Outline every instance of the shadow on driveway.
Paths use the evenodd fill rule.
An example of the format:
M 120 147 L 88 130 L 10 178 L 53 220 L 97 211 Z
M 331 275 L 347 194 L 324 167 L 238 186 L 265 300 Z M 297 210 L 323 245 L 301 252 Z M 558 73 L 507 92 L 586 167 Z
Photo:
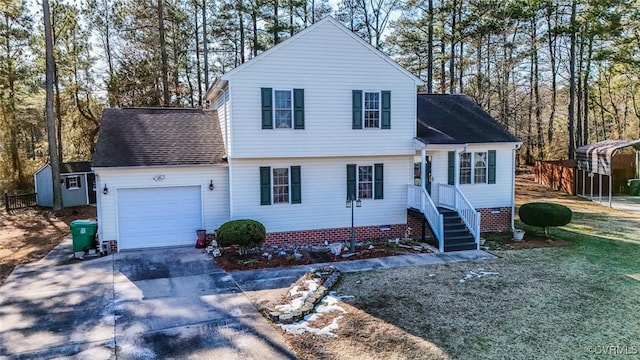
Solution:
M 52 258 L 17 268 L 0 289 L 0 357 L 21 358 L 40 358 L 63 357 L 107 359 L 215 358 L 220 359 L 272 359 L 295 358 L 280 336 L 259 313 L 236 284 L 232 277 L 215 265 L 210 256 L 192 248 L 166 248 L 122 253 L 63 266 Z M 70 241 L 60 246 L 70 246 Z

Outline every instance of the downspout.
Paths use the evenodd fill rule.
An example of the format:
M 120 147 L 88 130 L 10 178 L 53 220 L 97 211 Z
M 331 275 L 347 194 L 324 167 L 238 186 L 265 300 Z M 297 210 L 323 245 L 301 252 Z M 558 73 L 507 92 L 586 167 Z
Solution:
M 512 196 L 511 213 L 512 211 L 511 222 L 511 227 L 512 233 L 515 229 L 515 181 L 516 159 L 516 151 L 520 148 L 522 144 L 518 143 L 518 144 L 514 145 L 514 147 L 512 150 L 512 175 L 513 173 L 512 182 L 512 190 L 511 192 Z

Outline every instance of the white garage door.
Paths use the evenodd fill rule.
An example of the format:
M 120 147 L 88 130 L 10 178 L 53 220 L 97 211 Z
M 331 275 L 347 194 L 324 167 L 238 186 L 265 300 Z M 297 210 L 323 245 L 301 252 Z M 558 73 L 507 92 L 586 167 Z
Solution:
M 118 215 L 118 249 L 128 249 L 195 244 L 196 230 L 202 228 L 201 199 L 201 187 L 189 187 L 152 188 L 136 189 L 117 189 Z

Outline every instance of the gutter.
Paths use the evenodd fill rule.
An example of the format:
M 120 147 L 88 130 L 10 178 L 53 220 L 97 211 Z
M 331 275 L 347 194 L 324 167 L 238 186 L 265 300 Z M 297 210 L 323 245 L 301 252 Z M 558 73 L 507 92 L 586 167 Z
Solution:
M 511 206 L 512 210 L 511 223 L 511 227 L 512 233 L 515 229 L 515 181 L 516 159 L 516 151 L 520 149 L 522 145 L 522 143 L 519 143 L 515 144 L 512 150 L 513 177 L 512 182 L 512 202 Z

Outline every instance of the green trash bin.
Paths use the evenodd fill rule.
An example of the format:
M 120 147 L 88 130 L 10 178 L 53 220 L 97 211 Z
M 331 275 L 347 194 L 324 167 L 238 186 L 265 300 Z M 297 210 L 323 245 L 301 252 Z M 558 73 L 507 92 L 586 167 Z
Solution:
M 95 240 L 97 231 L 97 222 L 90 220 L 73 220 L 70 225 L 73 243 L 73 253 L 78 252 L 96 248 L 96 244 Z

